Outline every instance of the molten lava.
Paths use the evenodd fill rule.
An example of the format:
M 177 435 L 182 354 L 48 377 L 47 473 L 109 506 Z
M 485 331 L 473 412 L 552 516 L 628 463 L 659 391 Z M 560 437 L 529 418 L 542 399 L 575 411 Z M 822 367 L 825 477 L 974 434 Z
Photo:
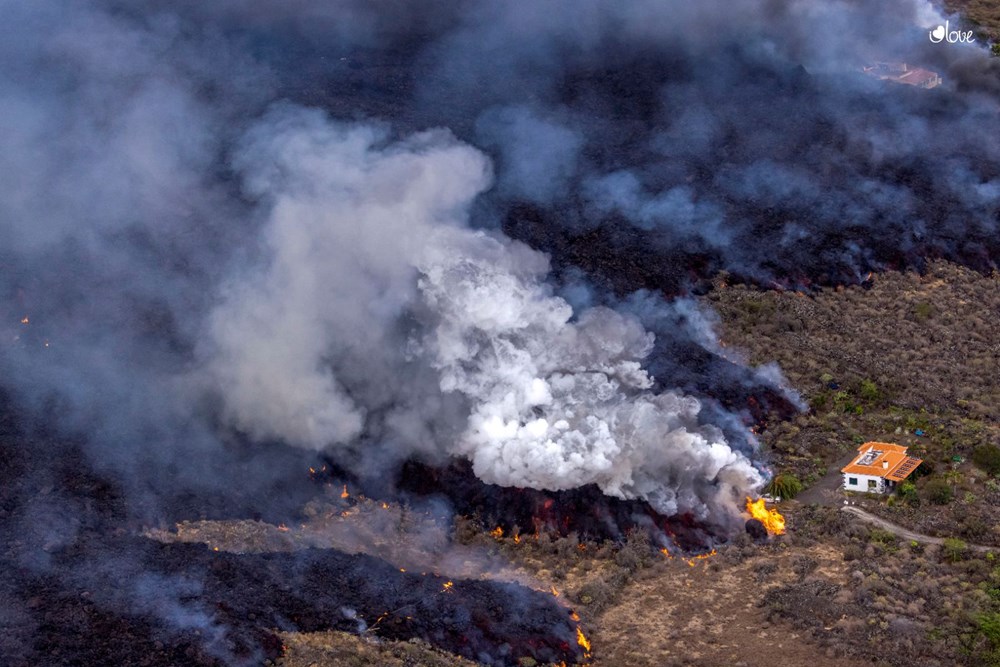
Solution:
M 746 508 L 752 517 L 763 523 L 769 534 L 778 535 L 785 533 L 785 518 L 775 509 L 767 509 L 763 497 L 754 502 L 747 496 L 746 503 Z

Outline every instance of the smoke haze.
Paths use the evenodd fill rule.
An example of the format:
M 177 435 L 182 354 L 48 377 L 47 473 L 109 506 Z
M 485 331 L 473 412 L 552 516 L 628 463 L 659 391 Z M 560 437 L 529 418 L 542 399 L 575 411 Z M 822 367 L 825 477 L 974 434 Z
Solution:
M 711 316 L 685 297 L 719 271 L 770 286 L 855 281 L 870 269 L 919 267 L 926 257 L 945 257 L 984 270 L 996 267 L 1000 189 L 997 64 L 978 48 L 929 44 L 924 26 L 936 16 L 926 3 L 776 2 L 488 3 L 140 2 L 2 2 L 0 97 L 6 110 L 0 125 L 0 287 L 5 301 L 0 362 L 5 391 L 30 413 L 51 415 L 58 430 L 83 436 L 92 465 L 113 471 L 152 503 L 163 488 L 227 486 L 225 456 L 239 440 L 328 451 L 350 469 L 385 470 L 407 457 L 466 456 L 484 481 L 551 490 L 594 484 L 610 495 L 644 498 L 664 514 L 687 512 L 726 526 L 765 477 L 748 425 L 746 396 L 763 392 L 796 403 L 774 367 L 751 368 L 716 345 Z M 857 70 L 873 60 L 914 62 L 942 73 L 946 86 L 931 92 L 874 81 Z M 267 487 L 266 464 L 240 480 L 248 488 Z

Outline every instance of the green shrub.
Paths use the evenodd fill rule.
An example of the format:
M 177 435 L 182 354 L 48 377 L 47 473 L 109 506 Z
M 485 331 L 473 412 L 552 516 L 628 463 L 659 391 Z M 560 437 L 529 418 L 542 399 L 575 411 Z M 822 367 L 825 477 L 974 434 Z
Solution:
M 980 634 L 985 637 L 993 648 L 1000 648 L 1000 613 L 996 612 L 980 614 L 976 619 L 977 623 L 977 628 Z
M 783 499 L 789 499 L 793 498 L 802 491 L 803 485 L 797 477 L 789 473 L 782 473 L 772 478 L 765 488 L 765 492 L 775 497 L 779 497 Z
M 983 444 L 976 447 L 973 452 L 972 457 L 973 462 L 982 469 L 992 475 L 996 475 L 1000 474 L 1000 448 L 992 444 Z
M 886 530 L 875 527 L 869 530 L 869 540 L 872 542 L 883 545 L 891 545 L 896 543 L 897 539 L 896 535 Z
M 927 302 L 920 302 L 914 306 L 913 312 L 915 317 L 918 321 L 926 321 L 933 315 L 934 311 L 933 305 Z
M 881 399 L 881 393 L 877 386 L 873 381 L 866 379 L 861 382 L 859 393 L 862 399 L 871 402 L 875 402 Z
M 965 542 L 956 538 L 946 538 L 943 542 L 943 552 L 944 558 L 950 562 L 955 563 L 964 559 L 968 548 Z
M 897 494 L 903 499 L 909 501 L 917 500 L 917 490 L 915 485 L 910 481 L 903 481 L 896 489 Z
M 925 488 L 928 498 L 933 504 L 944 505 L 948 503 L 952 500 L 953 494 L 952 487 L 943 479 L 939 478 L 935 478 L 928 481 Z

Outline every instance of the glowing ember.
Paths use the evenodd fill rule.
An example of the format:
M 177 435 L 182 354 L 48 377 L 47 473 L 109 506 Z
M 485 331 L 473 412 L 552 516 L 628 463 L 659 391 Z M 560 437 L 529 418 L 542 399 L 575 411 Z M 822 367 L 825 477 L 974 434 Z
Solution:
M 346 484 L 343 486 L 343 490 L 340 496 L 342 498 L 348 498 L 350 494 L 348 492 Z
M 716 555 L 717 551 L 713 548 L 710 552 L 703 554 L 697 555 L 690 559 L 686 561 L 690 567 L 694 567 L 697 560 L 703 560 L 711 557 Z
M 785 533 L 785 518 L 775 509 L 768 510 L 765 506 L 765 501 L 762 497 L 756 501 L 752 501 L 748 496 L 746 502 L 746 508 L 752 517 L 762 522 L 770 534 L 779 535 Z
M 577 642 L 585 651 L 589 655 L 591 648 L 591 644 L 582 631 L 578 626 L 576 630 L 577 634 Z

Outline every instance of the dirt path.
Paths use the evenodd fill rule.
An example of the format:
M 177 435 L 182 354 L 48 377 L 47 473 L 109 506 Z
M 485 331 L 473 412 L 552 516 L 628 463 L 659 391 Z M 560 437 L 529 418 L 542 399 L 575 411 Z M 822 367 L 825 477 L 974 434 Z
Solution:
M 850 453 L 846 454 L 834 464 L 830 466 L 826 475 L 796 496 L 795 500 L 803 504 L 809 504 L 814 503 L 829 506 L 835 506 L 841 504 L 843 500 L 841 489 L 843 482 L 843 475 L 840 471 L 858 454 L 853 449 Z
M 842 510 L 856 516 L 862 520 L 905 539 L 925 543 L 940 545 L 944 543 L 944 538 L 935 537 L 915 532 L 871 514 L 864 510 L 855 506 L 843 506 Z M 981 545 L 967 544 L 968 548 L 981 552 L 996 551 L 998 548 Z

